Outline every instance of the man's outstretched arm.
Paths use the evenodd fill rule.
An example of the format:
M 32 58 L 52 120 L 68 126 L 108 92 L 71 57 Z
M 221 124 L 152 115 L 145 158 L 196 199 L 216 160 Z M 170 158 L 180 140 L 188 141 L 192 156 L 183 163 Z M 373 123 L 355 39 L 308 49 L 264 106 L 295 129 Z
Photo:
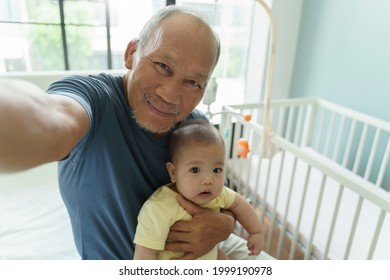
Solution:
M 0 173 L 20 171 L 49 162 L 60 160 L 68 155 L 73 148 L 81 139 L 87 131 L 89 123 L 89 119 L 85 110 L 79 103 L 72 99 L 64 96 L 56 95 L 49 95 L 36 86 L 28 82 L 17 80 L 0 79 Z

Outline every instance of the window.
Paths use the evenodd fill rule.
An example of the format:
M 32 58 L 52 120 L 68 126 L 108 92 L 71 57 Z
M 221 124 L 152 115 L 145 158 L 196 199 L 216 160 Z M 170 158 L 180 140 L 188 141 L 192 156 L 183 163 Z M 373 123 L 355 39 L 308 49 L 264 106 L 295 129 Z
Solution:
M 212 112 L 216 112 L 221 110 L 222 105 L 227 104 L 240 104 L 244 102 L 245 98 L 245 92 L 246 74 L 250 42 L 251 38 L 253 9 L 255 5 L 255 1 L 251 0 L 224 0 L 220 1 L 208 0 L 177 0 L 176 5 L 187 5 L 193 7 L 202 12 L 208 19 L 210 24 L 214 27 L 220 38 L 221 42 L 221 52 L 219 62 L 215 70 L 213 75 L 216 79 L 218 84 L 218 92 L 216 101 L 211 107 Z M 207 111 L 208 108 L 201 103 L 198 107 L 203 111 Z
M 161 0 L 135 1 L 111 0 L 0 0 L 0 39 L 2 43 L 0 47 L 0 72 L 27 71 L 36 71 L 110 69 L 123 69 L 123 52 L 129 39 L 137 36 L 143 23 L 150 17 L 153 12 L 165 5 L 165 1 Z
M 168 3 L 190 6 L 199 10 L 204 13 L 219 35 L 222 44 L 220 60 L 213 74 L 219 84 L 217 99 L 211 108 L 213 112 L 219 111 L 223 104 L 239 104 L 247 100 L 248 92 L 257 95 L 260 91 L 259 74 L 263 71 L 261 57 L 266 50 L 255 48 L 255 55 L 253 49 L 254 35 L 252 23 L 255 17 L 255 11 L 258 5 L 255 0 L 109 0 L 0 0 L 0 69 L 0 73 L 22 71 L 102 70 L 111 69 L 124 70 L 123 59 L 123 53 L 129 41 L 133 38 L 137 37 L 144 23 L 154 12 Z M 252 78 L 248 76 L 248 69 L 259 76 Z M 204 112 L 208 109 L 200 103 L 200 107 Z M 262 36 L 267 37 L 267 32 Z

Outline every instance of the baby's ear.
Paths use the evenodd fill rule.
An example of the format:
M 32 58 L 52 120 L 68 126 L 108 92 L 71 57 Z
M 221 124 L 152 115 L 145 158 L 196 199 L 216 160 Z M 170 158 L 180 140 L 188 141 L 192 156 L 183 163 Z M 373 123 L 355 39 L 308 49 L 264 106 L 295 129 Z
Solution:
M 175 166 L 172 162 L 167 162 L 166 165 L 169 175 L 171 179 L 171 182 L 175 183 L 174 182 L 176 181 Z

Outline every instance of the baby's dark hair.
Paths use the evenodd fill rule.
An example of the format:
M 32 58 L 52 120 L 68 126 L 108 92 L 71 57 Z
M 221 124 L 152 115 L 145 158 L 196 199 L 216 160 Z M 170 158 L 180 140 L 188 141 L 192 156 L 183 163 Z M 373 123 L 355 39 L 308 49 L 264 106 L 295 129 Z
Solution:
M 179 149 L 192 141 L 196 141 L 198 143 L 206 145 L 218 143 L 225 147 L 223 139 L 219 132 L 213 125 L 208 122 L 204 120 L 196 119 L 192 119 L 194 120 L 185 121 L 178 125 L 172 132 L 170 136 L 169 145 L 169 151 L 170 159 L 173 160 Z

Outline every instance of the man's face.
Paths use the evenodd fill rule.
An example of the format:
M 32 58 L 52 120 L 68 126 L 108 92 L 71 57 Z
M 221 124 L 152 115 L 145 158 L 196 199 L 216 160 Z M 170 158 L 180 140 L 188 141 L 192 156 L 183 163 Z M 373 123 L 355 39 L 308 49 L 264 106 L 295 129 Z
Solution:
M 165 133 L 177 123 L 191 113 L 201 100 L 216 60 L 216 44 L 213 36 L 204 24 L 186 15 L 176 15 L 165 19 L 142 49 L 138 48 L 133 54 L 125 56 L 127 68 L 131 69 L 126 84 L 126 88 L 130 106 L 139 124 L 146 129 L 155 133 Z

